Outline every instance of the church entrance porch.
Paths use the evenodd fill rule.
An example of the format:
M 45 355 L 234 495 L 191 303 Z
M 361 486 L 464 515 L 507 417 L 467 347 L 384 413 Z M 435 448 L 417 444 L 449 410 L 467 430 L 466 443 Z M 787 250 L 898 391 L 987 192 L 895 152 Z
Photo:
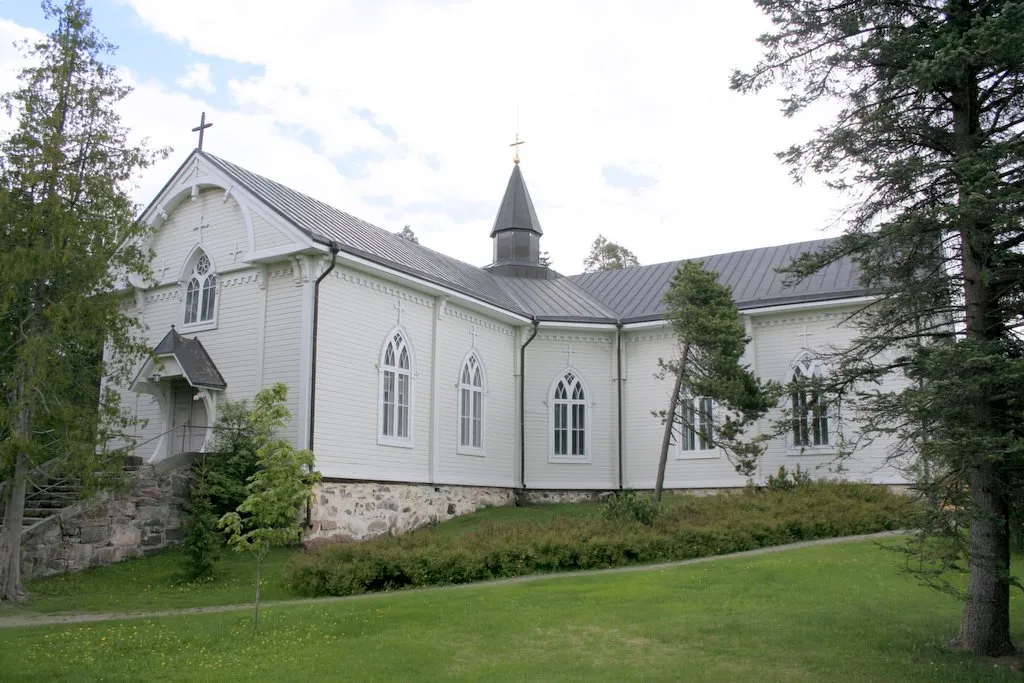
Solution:
M 198 390 L 183 380 L 173 380 L 171 384 L 171 412 L 170 455 L 181 453 L 202 451 L 210 431 L 206 407 Z

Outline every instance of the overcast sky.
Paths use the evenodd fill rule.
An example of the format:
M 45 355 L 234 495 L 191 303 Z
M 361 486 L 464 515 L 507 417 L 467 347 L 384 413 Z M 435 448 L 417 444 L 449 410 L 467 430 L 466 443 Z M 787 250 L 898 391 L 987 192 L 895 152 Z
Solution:
M 459 0 L 299 0 L 284 4 L 259 0 L 93 0 L 95 25 L 121 48 L 113 59 L 136 90 L 121 108 L 126 125 L 156 146 L 173 146 L 171 157 L 139 178 L 136 199 L 146 205 L 197 143 L 191 130 L 203 110 L 214 127 L 206 132 L 204 149 L 392 231 L 410 223 L 423 244 L 480 266 L 491 261 L 489 231 L 511 169 L 518 110 L 522 168 L 544 230 L 542 244 L 560 273 L 579 273 L 589 245 L 599 233 L 633 250 L 643 264 L 830 236 L 843 200 L 812 179 L 797 187 L 773 153 L 811 135 L 814 125 L 806 118 L 783 120 L 774 94 L 738 95 L 727 88 L 731 69 L 751 67 L 760 53 L 754 38 L 768 27 L 750 0 L 597 2 Z M 35 0 L 0 1 L 0 90 L 10 90 L 22 60 L 12 41 L 50 30 Z

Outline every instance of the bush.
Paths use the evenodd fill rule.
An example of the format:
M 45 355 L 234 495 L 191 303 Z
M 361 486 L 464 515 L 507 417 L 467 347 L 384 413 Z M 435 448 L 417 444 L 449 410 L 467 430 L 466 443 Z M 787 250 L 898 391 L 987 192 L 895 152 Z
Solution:
M 550 572 L 582 570 L 689 559 L 799 541 L 903 528 L 916 510 L 913 500 L 870 485 L 812 482 L 787 490 L 772 490 L 703 497 L 668 496 L 649 523 L 642 523 L 634 514 L 648 510 L 644 496 L 632 493 L 616 496 L 616 501 L 593 507 L 593 514 L 553 514 L 545 518 L 532 515 L 502 521 L 486 520 L 462 534 L 451 536 L 430 527 L 399 537 L 382 537 L 361 543 L 324 545 L 296 556 L 285 570 L 285 583 L 297 593 L 310 596 L 339 595 L 476 581 Z
M 217 523 L 221 516 L 236 509 L 248 495 L 246 487 L 248 481 L 258 468 L 258 451 L 264 440 L 257 432 L 248 403 L 244 400 L 222 403 L 214 430 L 214 446 L 211 452 L 202 454 L 192 465 L 193 481 L 189 496 L 188 513 L 184 523 L 184 545 L 185 556 L 184 579 L 190 581 L 212 579 L 216 560 L 225 542 L 225 535 L 217 529 Z
M 784 466 L 781 465 L 776 475 L 768 475 L 766 482 L 766 487 L 770 490 L 791 490 L 798 487 L 809 485 L 814 481 L 809 472 L 802 470 L 798 463 L 795 470 L 791 475 Z
M 633 521 L 648 525 L 652 525 L 659 511 L 658 502 L 651 496 L 626 489 L 612 494 L 606 501 L 603 514 L 606 519 L 624 521 Z

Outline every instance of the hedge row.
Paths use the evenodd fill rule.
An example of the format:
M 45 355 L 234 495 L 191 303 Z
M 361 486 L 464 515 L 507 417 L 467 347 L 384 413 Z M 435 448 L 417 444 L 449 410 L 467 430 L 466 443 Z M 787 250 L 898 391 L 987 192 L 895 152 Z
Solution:
M 341 595 L 468 582 L 541 573 L 592 569 L 690 559 L 800 541 L 905 528 L 913 524 L 915 503 L 880 487 L 837 483 L 815 483 L 789 491 L 754 491 L 709 497 L 675 496 L 667 498 L 651 524 L 605 518 L 598 507 L 593 515 L 554 515 L 548 519 L 486 521 L 461 536 L 444 537 L 431 528 L 398 537 L 384 537 L 361 543 L 322 546 L 298 555 L 286 569 L 285 580 L 292 590 L 308 596 Z

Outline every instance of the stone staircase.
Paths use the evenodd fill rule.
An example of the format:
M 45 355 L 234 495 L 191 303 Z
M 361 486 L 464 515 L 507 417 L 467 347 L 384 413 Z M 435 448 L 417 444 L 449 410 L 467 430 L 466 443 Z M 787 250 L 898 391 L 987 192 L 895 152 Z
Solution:
M 84 488 L 79 478 L 50 474 L 54 468 L 47 463 L 32 472 L 29 477 L 25 499 L 25 506 L 23 518 L 23 532 L 34 528 L 80 502 L 83 498 Z M 123 470 L 129 473 L 137 471 L 141 463 L 141 458 L 130 456 Z M 0 525 L 3 521 L 4 510 L 0 508 Z M 2 482 L 0 486 L 1 489 L 7 482 Z

